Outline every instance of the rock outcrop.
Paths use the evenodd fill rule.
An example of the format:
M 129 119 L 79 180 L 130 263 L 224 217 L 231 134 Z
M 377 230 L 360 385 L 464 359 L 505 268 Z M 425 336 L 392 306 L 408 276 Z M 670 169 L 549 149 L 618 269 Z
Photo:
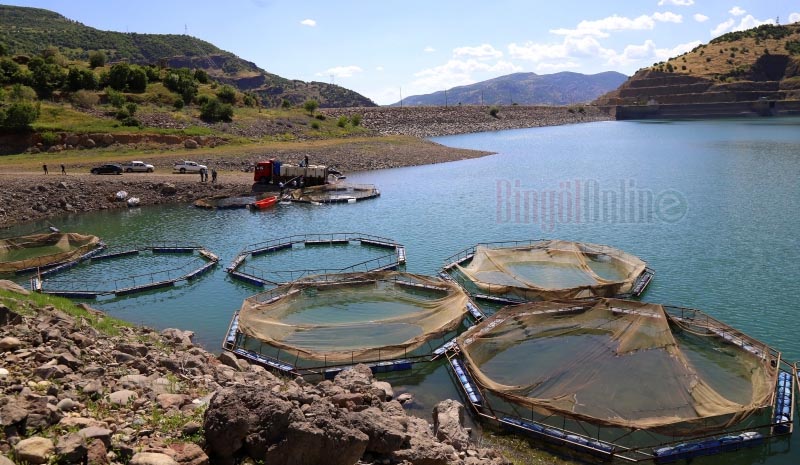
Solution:
M 368 367 L 361 365 L 340 373 L 334 380 L 311 384 L 300 378 L 293 380 L 278 378 L 261 367 L 226 355 L 226 363 L 191 342 L 191 333 L 171 328 L 163 331 L 119 325 L 111 334 L 102 333 L 89 319 L 75 317 L 53 307 L 37 308 L 19 293 L 17 317 L 2 320 L 3 349 L 0 353 L 0 425 L 0 455 L 25 463 L 99 464 L 182 465 L 234 464 L 245 459 L 272 464 L 400 464 L 433 465 L 477 463 L 500 464 L 506 461 L 493 451 L 473 446 L 463 423 L 463 406 L 454 401 L 446 401 L 434 408 L 434 426 L 424 419 L 407 415 L 399 401 L 392 400 L 391 385 L 374 379 Z M 93 317 L 103 318 L 102 314 L 88 308 Z

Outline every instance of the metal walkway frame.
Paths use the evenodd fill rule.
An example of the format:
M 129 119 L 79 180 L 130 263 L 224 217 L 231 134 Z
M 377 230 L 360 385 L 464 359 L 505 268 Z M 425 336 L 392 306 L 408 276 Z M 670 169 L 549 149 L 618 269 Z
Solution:
M 233 278 L 260 287 L 278 286 L 315 275 L 329 275 L 337 273 L 380 271 L 397 269 L 406 263 L 406 250 L 403 245 L 391 239 L 358 232 L 303 234 L 272 239 L 262 242 L 249 245 L 242 249 L 239 253 L 224 270 Z M 248 257 L 254 257 L 274 253 L 300 245 L 308 247 L 313 246 L 326 246 L 347 244 L 358 243 L 365 246 L 381 248 L 392 251 L 386 255 L 336 269 L 267 270 L 247 264 Z
M 145 246 L 100 254 L 97 252 L 86 258 L 66 265 L 48 269 L 31 278 L 30 289 L 40 293 L 70 298 L 93 299 L 108 295 L 123 296 L 161 288 L 171 287 L 182 281 L 190 282 L 205 274 L 218 264 L 219 257 L 200 245 L 174 242 L 157 242 Z M 90 266 L 93 261 L 102 261 L 137 255 L 144 251 L 149 251 L 154 254 L 198 254 L 181 267 L 99 281 L 47 279 L 50 277 L 62 273 L 83 262 Z

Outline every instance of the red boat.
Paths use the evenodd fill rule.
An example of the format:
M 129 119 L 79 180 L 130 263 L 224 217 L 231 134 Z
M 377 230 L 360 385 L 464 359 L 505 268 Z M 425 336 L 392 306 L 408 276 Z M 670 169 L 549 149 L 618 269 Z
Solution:
M 254 202 L 250 205 L 254 209 L 266 209 L 271 207 L 275 205 L 278 201 L 278 196 L 271 196 Z

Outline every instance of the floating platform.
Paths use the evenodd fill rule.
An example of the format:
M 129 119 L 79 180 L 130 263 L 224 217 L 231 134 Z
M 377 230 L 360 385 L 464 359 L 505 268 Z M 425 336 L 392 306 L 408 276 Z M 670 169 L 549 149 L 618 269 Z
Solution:
M 363 233 L 340 233 L 304 234 L 272 239 L 267 241 L 246 246 L 225 269 L 232 278 L 258 287 L 276 286 L 314 275 L 325 275 L 343 273 L 396 270 L 406 263 L 406 252 L 404 246 L 391 239 Z M 347 264 L 338 268 L 299 269 L 287 270 L 266 270 L 247 263 L 249 258 L 258 257 L 297 247 L 324 247 L 339 246 L 357 243 L 366 247 L 375 247 L 389 250 L 393 253 L 353 264 Z
M 704 424 L 704 428 L 646 429 L 634 428 L 629 430 L 602 422 L 594 423 L 584 415 L 579 419 L 563 416 L 554 411 L 534 411 L 494 392 L 492 387 L 479 383 L 463 351 L 478 338 L 486 336 L 493 344 L 503 344 L 492 331 L 510 317 L 516 326 L 522 324 L 523 319 L 499 312 L 486 321 L 450 341 L 441 348 L 448 360 L 448 368 L 469 410 L 479 419 L 493 424 L 506 431 L 526 436 L 561 450 L 567 448 L 604 461 L 668 463 L 758 446 L 774 438 L 790 435 L 793 430 L 794 407 L 798 376 L 797 367 L 782 360 L 780 353 L 698 310 L 679 307 L 663 306 L 667 318 L 694 336 L 713 338 L 717 345 L 735 347 L 743 357 L 756 356 L 765 373 L 774 373 L 776 383 L 771 394 L 763 397 L 767 403 L 757 405 L 756 412 L 737 423 L 713 430 L 713 423 Z M 576 315 L 579 321 L 588 304 L 579 300 L 575 305 L 565 304 L 551 310 L 543 308 L 554 304 L 547 302 L 536 303 L 538 315 L 559 315 L 554 320 L 563 326 L 572 324 L 560 315 Z M 653 320 L 645 307 L 654 305 L 632 301 L 635 305 L 616 304 L 612 303 L 607 311 L 619 317 Z M 518 312 L 528 312 L 527 307 L 535 304 L 525 304 L 526 308 L 510 307 Z M 502 383 L 516 386 L 514 379 L 504 379 Z M 582 395 L 583 403 L 593 398 L 590 393 Z M 567 386 L 557 392 L 571 392 Z M 643 307 L 641 311 L 635 310 L 637 305 Z M 725 366 L 731 362 L 726 357 Z M 654 402 L 652 408 L 658 408 Z
M 212 269 L 219 261 L 218 256 L 199 245 L 163 242 L 138 248 L 111 252 L 100 255 L 101 249 L 97 249 L 84 256 L 80 260 L 47 270 L 31 280 L 31 290 L 42 293 L 80 299 L 96 299 L 107 295 L 121 296 L 174 286 L 183 281 L 189 282 L 198 278 Z M 65 280 L 49 277 L 63 273 L 85 261 L 87 266 L 91 266 L 92 261 L 104 262 L 122 258 L 141 255 L 145 250 L 155 254 L 192 254 L 197 253 L 197 257 L 178 268 L 154 271 L 144 274 L 88 281 Z

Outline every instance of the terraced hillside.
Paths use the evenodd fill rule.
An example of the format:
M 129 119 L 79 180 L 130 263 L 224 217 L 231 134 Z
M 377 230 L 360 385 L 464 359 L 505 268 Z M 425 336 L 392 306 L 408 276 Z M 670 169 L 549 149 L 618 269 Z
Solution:
M 800 114 L 800 23 L 785 26 L 765 25 L 753 29 L 725 34 L 684 54 L 639 71 L 616 90 L 598 99 L 596 104 L 612 106 L 618 119 L 647 118 L 712 117 L 750 115 Z

